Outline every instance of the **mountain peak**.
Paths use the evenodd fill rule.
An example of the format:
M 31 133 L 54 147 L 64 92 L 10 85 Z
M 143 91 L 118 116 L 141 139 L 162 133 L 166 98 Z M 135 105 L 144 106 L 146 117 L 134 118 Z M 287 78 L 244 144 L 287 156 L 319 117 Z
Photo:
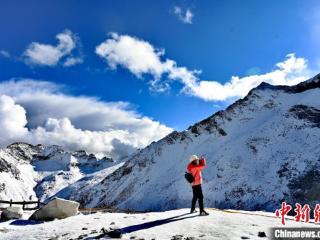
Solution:
M 251 91 L 258 90 L 263 90 L 267 89 L 276 90 L 283 90 L 290 93 L 298 93 L 312 89 L 316 88 L 320 88 L 320 74 L 317 74 L 317 75 L 305 81 L 304 81 L 292 86 L 282 85 L 273 85 L 266 82 L 263 82 L 259 84 L 256 88 L 252 89 L 249 93 L 249 95 Z
M 44 148 L 44 146 L 40 144 L 39 144 L 35 146 L 31 144 L 23 142 L 15 142 L 6 147 L 6 149 L 11 155 L 16 157 L 22 160 L 31 160 L 35 154 L 39 154 Z
M 11 144 L 6 147 L 12 149 L 17 148 L 31 148 L 35 147 L 34 145 L 24 142 L 15 142 Z M 40 144 L 38 145 L 36 146 L 43 146 Z
M 273 85 L 269 83 L 263 81 L 262 83 L 261 83 L 255 88 L 252 90 L 256 89 L 261 90 L 270 89 L 275 90 L 279 90 L 288 88 L 288 86 L 280 85 Z

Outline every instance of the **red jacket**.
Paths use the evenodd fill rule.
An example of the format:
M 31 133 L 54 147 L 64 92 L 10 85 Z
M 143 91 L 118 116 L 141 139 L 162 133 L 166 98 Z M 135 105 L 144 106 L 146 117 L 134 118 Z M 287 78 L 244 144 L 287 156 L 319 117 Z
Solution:
M 202 176 L 201 171 L 205 168 L 206 164 L 206 160 L 203 158 L 202 157 L 199 161 L 199 165 L 193 164 L 194 163 L 189 163 L 187 167 L 187 171 L 191 173 L 193 175 L 194 179 L 193 183 L 192 181 L 192 186 L 198 185 L 202 184 Z

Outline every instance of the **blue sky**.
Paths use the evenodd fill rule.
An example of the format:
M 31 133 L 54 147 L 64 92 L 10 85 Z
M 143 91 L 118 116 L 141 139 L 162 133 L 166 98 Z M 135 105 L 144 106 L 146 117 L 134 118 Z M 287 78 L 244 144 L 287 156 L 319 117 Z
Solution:
M 316 73 L 319 63 L 318 53 L 320 49 L 319 2 L 310 0 L 304 1 L 293 0 L 287 1 L 217 1 L 149 1 L 145 0 L 129 1 L 78 1 L 74 0 L 62 1 L 4 1 L 0 5 L 0 27 L 1 31 L 0 44 L 0 81 L 5 82 L 11 79 L 32 79 L 36 81 L 45 81 L 65 85 L 65 90 L 72 96 L 93 96 L 104 102 L 127 102 L 135 112 L 174 129 L 181 130 L 223 108 L 236 99 L 246 94 L 247 88 L 241 88 L 247 80 L 252 81 L 248 86 L 253 86 L 262 79 L 273 83 L 294 83 L 298 81 L 292 78 L 298 76 L 300 80 Z M 163 67 L 170 59 L 176 64 L 168 70 L 164 70 L 156 77 L 152 66 L 146 70 L 140 69 L 137 74 L 132 72 L 133 65 L 126 65 L 126 56 L 117 56 L 121 59 L 112 63 L 108 55 L 102 56 L 96 53 L 96 48 L 108 39 L 119 43 L 122 36 L 126 36 L 134 42 L 145 42 L 149 44 Z M 32 43 L 37 43 L 58 46 L 57 34 L 70 31 L 77 45 L 70 54 L 65 56 L 52 66 L 31 63 L 25 53 Z M 218 97 L 219 87 L 211 85 L 211 81 L 222 84 L 228 83 L 232 76 L 238 76 L 237 90 L 221 89 L 226 93 Z M 175 79 L 170 79 L 169 74 L 184 67 L 194 81 L 193 86 L 185 88 L 187 79 L 180 75 Z M 150 88 L 150 82 L 158 77 L 160 82 L 169 84 L 170 88 L 161 92 Z M 277 69 L 286 73 L 282 81 L 278 82 L 267 74 Z M 290 73 L 275 64 L 291 60 L 293 65 L 300 65 L 300 69 L 290 66 Z M 81 63 L 67 67 L 62 64 L 69 57 L 81 58 Z M 258 80 L 246 79 L 249 75 L 257 76 Z M 199 87 L 202 80 L 210 84 Z M 193 15 L 187 19 L 187 11 Z M 118 37 L 112 37 L 111 33 L 116 33 Z

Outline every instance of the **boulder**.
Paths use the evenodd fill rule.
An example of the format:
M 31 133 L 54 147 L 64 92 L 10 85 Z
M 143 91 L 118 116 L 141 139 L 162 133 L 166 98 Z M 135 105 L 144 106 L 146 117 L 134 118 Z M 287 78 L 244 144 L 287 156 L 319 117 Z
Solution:
M 10 207 L 2 211 L 1 216 L 1 221 L 5 221 L 13 219 L 20 219 L 23 215 L 23 211 L 21 207 Z
M 50 201 L 44 206 L 37 210 L 30 216 L 29 220 L 44 221 L 50 221 L 56 219 L 63 219 L 68 217 L 77 215 L 78 213 L 78 209 L 80 204 L 77 202 L 63 199 L 59 198 L 54 198 L 54 199 Z
M 121 229 L 117 229 L 107 232 L 107 235 L 111 238 L 122 238 L 122 233 Z

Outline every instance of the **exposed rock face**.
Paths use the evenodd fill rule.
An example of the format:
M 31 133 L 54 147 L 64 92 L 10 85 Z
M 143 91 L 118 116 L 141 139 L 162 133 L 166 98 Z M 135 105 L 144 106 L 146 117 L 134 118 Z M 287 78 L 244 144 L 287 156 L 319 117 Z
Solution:
M 4 159 L 2 158 L 0 158 L 0 172 L 5 172 L 10 173 L 17 179 L 19 179 L 20 173 L 19 169 L 15 166 L 12 164 L 11 164 Z
M 311 126 L 320 128 L 320 110 L 314 107 L 312 107 L 305 105 L 300 104 L 298 105 L 294 105 L 289 111 L 293 113 L 298 119 L 302 120 L 306 120 L 306 121 L 311 123 Z M 320 102 L 320 99 L 319 100 Z
M 17 142 L 12 144 L 7 147 L 8 153 L 10 155 L 18 161 L 31 161 L 36 155 L 40 155 L 41 151 L 45 148 L 44 146 L 39 144 L 39 145 L 34 146 L 30 144 L 21 142 Z
M 320 164 L 319 165 L 311 168 L 307 171 L 301 175 L 293 179 L 288 185 L 288 186 L 290 190 L 290 196 L 292 200 L 292 202 L 297 202 L 301 204 L 311 204 L 314 208 L 314 204 L 318 203 L 320 198 L 320 187 L 319 183 L 320 179 L 320 169 L 319 171 Z M 318 160 L 320 162 L 320 156 Z
M 18 219 L 22 218 L 23 214 L 23 211 L 21 207 L 8 207 L 8 208 L 2 211 L 1 216 L 1 221 L 5 221 L 14 219 Z
M 50 221 L 56 219 L 63 219 L 69 217 L 74 216 L 78 214 L 79 203 L 72 201 L 67 200 L 58 198 L 54 198 L 54 199 L 50 201 L 44 206 L 37 210 L 31 215 L 29 219 L 31 220 L 44 221 Z

